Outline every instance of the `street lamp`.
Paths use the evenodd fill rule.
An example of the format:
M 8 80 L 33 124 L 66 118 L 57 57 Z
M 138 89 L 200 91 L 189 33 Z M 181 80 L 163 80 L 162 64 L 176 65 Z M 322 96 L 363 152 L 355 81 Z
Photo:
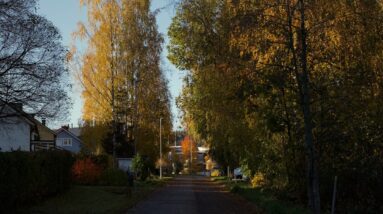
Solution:
M 190 174 L 192 174 L 192 140 L 190 140 Z
M 160 179 L 162 179 L 162 135 L 161 137 L 162 131 L 162 118 L 160 118 Z

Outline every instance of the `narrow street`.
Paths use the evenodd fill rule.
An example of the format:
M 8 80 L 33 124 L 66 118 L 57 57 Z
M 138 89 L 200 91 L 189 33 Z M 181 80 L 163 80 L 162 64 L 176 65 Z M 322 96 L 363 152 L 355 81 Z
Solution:
M 215 214 L 256 213 L 256 207 L 248 202 L 228 192 L 221 186 L 209 180 L 208 178 L 199 176 L 179 176 L 170 181 L 165 187 L 153 193 L 148 199 L 137 204 L 135 207 L 128 211 L 129 214 L 166 214 L 193 214 L 198 213 Z

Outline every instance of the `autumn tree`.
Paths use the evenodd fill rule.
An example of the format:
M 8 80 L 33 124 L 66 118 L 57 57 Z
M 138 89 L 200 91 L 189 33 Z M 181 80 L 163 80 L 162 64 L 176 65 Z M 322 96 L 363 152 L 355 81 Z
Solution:
M 102 125 L 105 129 L 113 133 L 112 142 L 113 147 L 112 152 L 115 157 L 116 135 L 115 137 L 116 123 L 116 95 L 117 87 L 121 81 L 121 75 L 118 68 L 118 43 L 121 30 L 119 13 L 120 7 L 117 1 L 108 1 L 102 2 L 89 0 L 80 2 L 88 7 L 88 26 L 80 22 L 79 29 L 74 35 L 83 40 L 88 40 L 88 50 L 81 56 L 73 58 L 77 64 L 81 73 L 79 79 L 84 89 L 83 94 L 84 101 L 83 118 L 89 124 L 96 122 L 98 125 Z M 86 128 L 90 126 L 84 126 L 84 132 L 86 133 Z M 77 54 L 73 51 L 73 55 Z
M 80 24 L 79 30 L 75 35 L 88 41 L 88 50 L 80 58 L 76 58 L 81 72 L 80 80 L 84 88 L 83 95 L 84 101 L 83 118 L 87 121 L 96 121 L 96 124 L 102 124 L 108 131 L 103 138 L 104 148 L 106 152 L 115 154 L 116 151 L 130 148 L 134 152 L 124 152 L 124 154 L 139 153 L 144 156 L 149 156 L 153 162 L 157 159 L 159 132 L 158 128 L 159 118 L 163 118 L 164 135 L 170 131 L 171 125 L 171 119 L 169 103 L 169 93 L 167 87 L 167 82 L 160 68 L 160 61 L 161 45 L 163 40 L 157 29 L 155 15 L 150 9 L 150 0 L 140 1 L 115 0 L 95 1 L 90 0 L 82 2 L 88 7 L 88 25 Z
M 167 85 L 167 81 L 160 66 L 161 55 L 163 39 L 157 29 L 155 13 L 150 11 L 150 1 L 140 1 L 126 1 L 125 4 L 127 9 L 123 11 L 124 37 L 121 44 L 126 55 L 128 56 L 123 63 L 125 70 L 130 72 L 132 76 L 127 76 L 126 82 L 131 86 L 126 93 L 130 93 L 133 98 L 130 102 L 131 110 L 130 118 L 133 122 L 133 132 L 136 151 L 149 158 L 152 162 L 156 161 L 159 154 L 159 128 L 160 118 L 162 118 L 162 135 L 166 136 L 170 133 L 171 127 L 170 96 Z M 163 148 L 163 152 L 168 151 Z
M 183 0 L 178 6 L 176 15 L 169 30 L 170 41 L 168 58 L 179 68 L 189 71 L 182 94 L 178 99 L 178 104 L 183 110 L 184 123 L 188 125 L 190 133 L 205 140 L 210 144 L 213 157 L 221 164 L 246 165 L 253 174 L 260 173 L 265 176 L 265 186 L 278 189 L 288 189 L 294 196 L 306 201 L 313 212 L 318 213 L 331 202 L 329 197 L 334 175 L 342 176 L 347 185 L 340 187 L 343 207 L 353 207 L 353 202 L 362 200 L 364 207 L 377 206 L 379 192 L 368 186 L 354 187 L 351 177 L 365 178 L 363 184 L 370 183 L 380 186 L 378 178 L 381 171 L 377 165 L 354 164 L 370 162 L 377 163 L 383 160 L 374 152 L 379 146 L 380 127 L 381 94 L 380 73 L 380 47 L 382 39 L 379 22 L 382 18 L 382 5 L 375 1 L 368 2 L 362 1 L 306 1 L 302 0 L 268 1 L 194 1 Z M 362 195 L 376 195 L 370 201 L 356 195 L 363 189 L 369 189 Z M 374 171 L 374 175 L 365 173 L 367 169 Z M 306 189 L 307 197 L 301 197 Z
M 184 112 L 184 121 L 188 128 L 188 132 L 195 138 L 200 138 L 205 140 L 210 144 L 211 150 L 215 154 L 215 158 L 224 166 L 229 165 L 233 167 L 238 164 L 241 151 L 241 147 L 235 145 L 240 142 L 242 133 L 237 130 L 243 128 L 241 118 L 244 114 L 241 114 L 241 100 L 233 99 L 229 99 L 229 97 L 235 97 L 239 85 L 233 84 L 239 76 L 232 68 L 231 66 L 236 63 L 237 56 L 233 55 L 229 45 L 229 17 L 224 15 L 218 15 L 216 11 L 223 11 L 225 3 L 217 1 L 213 1 L 209 2 L 205 1 L 198 2 L 190 1 L 184 1 L 179 5 L 179 9 L 169 29 L 169 35 L 172 42 L 169 47 L 169 58 L 178 68 L 189 70 L 190 73 L 185 80 L 185 86 L 181 97 L 178 98 L 178 104 Z
M 316 213 L 320 212 L 318 163 L 336 159 L 333 152 L 331 156 L 325 157 L 328 152 L 323 152 L 323 148 L 334 142 L 333 136 L 341 141 L 349 137 L 339 135 L 343 126 L 338 125 L 340 121 L 329 115 L 351 117 L 352 113 L 345 116 L 342 104 L 347 99 L 350 104 L 354 98 L 349 99 L 341 92 L 348 91 L 347 94 L 354 94 L 352 88 L 360 90 L 359 86 L 354 85 L 349 88 L 342 88 L 344 82 L 353 81 L 359 82 L 364 80 L 360 76 L 355 79 L 348 68 L 343 66 L 351 61 L 346 58 L 356 55 L 343 49 L 359 50 L 363 49 L 367 53 L 371 51 L 363 48 L 364 45 L 340 42 L 340 39 L 352 38 L 356 40 L 372 42 L 367 38 L 356 32 L 365 28 L 357 24 L 362 16 L 371 22 L 379 16 L 380 7 L 375 3 L 368 4 L 357 1 L 350 3 L 339 1 L 329 3 L 325 1 L 312 2 L 308 1 L 276 1 L 271 4 L 267 2 L 250 3 L 240 2 L 234 3 L 233 7 L 237 18 L 242 22 L 233 37 L 234 44 L 244 53 L 251 54 L 253 61 L 258 63 L 257 74 L 268 75 L 260 78 L 271 82 L 271 94 L 276 89 L 280 91 L 281 106 L 284 110 L 285 124 L 288 142 L 292 142 L 291 137 L 300 135 L 292 134 L 304 131 L 307 168 L 308 201 L 312 211 Z M 355 37 L 343 32 L 344 24 L 353 26 L 353 30 Z M 305 126 L 293 128 L 296 118 Z M 371 72 L 367 69 L 356 69 L 368 76 Z M 259 18 L 245 21 L 249 15 Z M 372 17 L 361 11 L 371 11 Z M 359 60 L 352 58 L 353 63 L 360 64 Z M 252 103 L 259 106 L 256 97 Z M 340 101 L 337 105 L 332 102 L 336 100 Z M 361 109 L 357 105 L 352 110 Z M 378 40 L 375 40 L 374 45 L 379 44 Z M 329 168 L 324 168 L 327 173 Z M 347 123 L 357 125 L 357 123 Z
M 189 136 L 185 136 L 181 143 L 182 152 L 183 156 L 184 164 L 188 163 L 189 165 L 187 166 L 189 169 L 190 170 L 195 171 L 197 164 L 197 157 L 198 149 L 196 144 Z M 192 171 L 188 171 L 190 172 Z

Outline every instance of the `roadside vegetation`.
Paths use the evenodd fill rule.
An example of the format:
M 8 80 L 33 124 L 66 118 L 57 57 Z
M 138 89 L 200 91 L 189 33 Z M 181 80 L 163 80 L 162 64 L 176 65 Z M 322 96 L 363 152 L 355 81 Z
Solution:
M 241 167 L 251 178 L 259 176 L 263 178 L 263 187 L 287 192 L 315 213 L 331 211 L 335 179 L 337 182 L 335 212 L 383 213 L 383 157 L 382 152 L 383 102 L 383 38 L 382 34 L 383 4 L 379 1 L 351 0 L 316 1 L 302 0 L 261 0 L 257 1 L 239 0 L 232 1 L 180 0 L 168 34 L 170 38 L 168 59 L 179 69 L 188 71 L 182 94 L 178 97 L 177 104 L 182 109 L 183 123 L 194 142 L 201 142 L 209 146 L 212 157 L 224 169 Z
M 81 154 L 75 156 L 65 151 L 54 151 L 26 152 L 17 151 L 13 152 L 0 153 L 0 168 L 2 169 L 0 175 L 0 213 L 96 213 L 119 213 L 125 211 L 139 201 L 143 199 L 155 189 L 162 186 L 171 177 L 167 177 L 160 180 L 155 176 L 149 173 L 143 173 L 137 169 L 137 176 L 134 180 L 134 175 L 112 167 L 110 156 L 102 155 L 97 156 Z M 147 166 L 144 162 L 141 167 Z
M 31 153 L 29 152 L 16 151 L 12 152 L 0 153 L 0 213 L 14 213 L 15 207 L 21 207 L 31 205 L 47 198 L 64 192 L 71 186 L 71 167 L 74 160 L 69 152 L 59 151 L 44 151 Z
M 266 213 L 281 214 L 306 214 L 310 213 L 304 206 L 303 204 L 299 204 L 298 202 L 293 200 L 286 195 L 280 192 L 269 189 L 265 189 L 261 187 L 253 187 L 250 182 L 242 181 L 236 181 L 230 180 L 224 176 L 210 178 L 211 180 L 224 185 L 231 192 L 238 195 L 255 204 L 259 208 Z

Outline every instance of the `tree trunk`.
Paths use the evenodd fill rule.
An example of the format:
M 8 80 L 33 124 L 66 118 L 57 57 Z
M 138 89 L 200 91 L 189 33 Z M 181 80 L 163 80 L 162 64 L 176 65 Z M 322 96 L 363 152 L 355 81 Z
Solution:
M 300 8 L 300 39 L 299 43 L 301 44 L 300 60 L 301 66 L 302 71 L 300 75 L 301 87 L 301 105 L 303 113 L 304 121 L 304 125 L 305 141 L 307 157 L 307 166 L 308 188 L 308 192 L 309 206 L 314 214 L 320 214 L 320 205 L 319 182 L 319 176 L 317 166 L 317 159 L 313 139 L 313 135 L 312 131 L 313 127 L 312 120 L 312 115 L 310 107 L 310 99 L 309 76 L 307 66 L 307 33 L 305 25 L 305 13 L 304 0 L 299 0 Z

